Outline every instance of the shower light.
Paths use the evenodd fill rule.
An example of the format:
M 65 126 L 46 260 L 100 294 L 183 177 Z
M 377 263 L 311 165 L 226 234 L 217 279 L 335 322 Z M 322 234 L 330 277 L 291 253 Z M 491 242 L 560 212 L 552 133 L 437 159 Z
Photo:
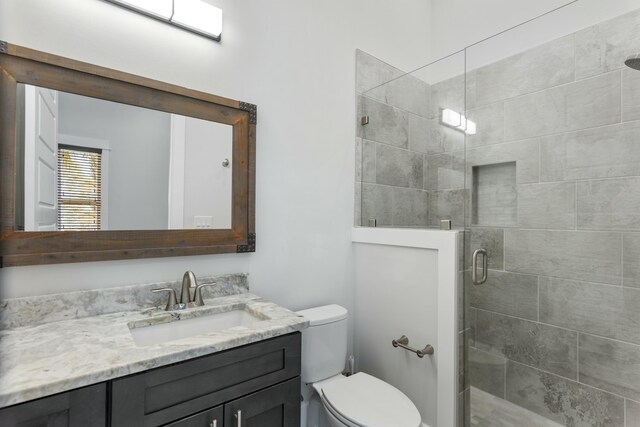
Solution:
M 106 0 L 112 3 L 122 6 L 126 8 L 198 34 L 220 42 L 222 30 L 222 10 L 201 0 Z
M 464 132 L 469 135 L 473 135 L 476 134 L 476 123 L 468 119 L 462 114 L 450 109 L 441 109 L 441 123 Z

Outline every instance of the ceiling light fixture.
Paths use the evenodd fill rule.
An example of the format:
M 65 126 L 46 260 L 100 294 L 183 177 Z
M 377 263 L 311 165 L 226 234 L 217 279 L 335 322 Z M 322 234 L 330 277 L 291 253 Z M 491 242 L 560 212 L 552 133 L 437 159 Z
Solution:
M 110 2 L 134 11 L 206 37 L 217 41 L 221 41 L 222 25 L 222 10 L 201 0 L 106 0 Z

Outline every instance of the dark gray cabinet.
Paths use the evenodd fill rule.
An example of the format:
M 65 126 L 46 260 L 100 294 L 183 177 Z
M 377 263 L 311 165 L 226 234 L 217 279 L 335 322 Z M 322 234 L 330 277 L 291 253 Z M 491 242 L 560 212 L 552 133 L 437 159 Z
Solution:
M 254 426 L 267 427 L 291 427 L 299 425 L 300 413 L 300 389 L 301 333 L 289 334 L 118 379 L 105 383 L 29 402 L 0 410 L 0 427 L 9 427 L 220 427 Z
M 227 403 L 224 407 L 225 426 L 258 427 L 291 427 L 298 426 L 300 421 L 300 381 L 296 378 L 254 393 Z
M 171 423 L 166 425 L 165 427 L 223 427 L 224 418 L 223 417 L 223 406 L 219 406 L 212 409 L 207 410 Z
M 300 352 L 301 338 L 300 333 L 294 333 L 175 364 L 112 381 L 111 422 L 112 427 L 154 427 L 163 425 L 226 403 L 233 400 L 299 376 L 300 372 Z M 297 395 L 299 396 L 299 379 Z
M 6 408 L 0 409 L 0 426 L 5 427 L 105 427 L 107 423 L 107 385 L 103 383 L 43 398 Z

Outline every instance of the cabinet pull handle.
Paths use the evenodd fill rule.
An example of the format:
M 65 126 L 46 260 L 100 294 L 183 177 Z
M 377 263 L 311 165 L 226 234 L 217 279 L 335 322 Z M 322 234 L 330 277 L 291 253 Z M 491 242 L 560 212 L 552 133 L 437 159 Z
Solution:
M 242 427 L 242 414 L 241 410 L 237 410 L 235 416 L 235 417 L 237 421 L 237 427 Z
M 215 419 L 210 423 L 209 427 L 217 427 L 217 419 Z

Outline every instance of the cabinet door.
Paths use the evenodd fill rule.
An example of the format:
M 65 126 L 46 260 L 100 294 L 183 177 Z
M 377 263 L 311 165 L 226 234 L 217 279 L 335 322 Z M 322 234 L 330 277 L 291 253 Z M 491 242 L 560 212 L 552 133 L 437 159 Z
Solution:
M 300 375 L 301 341 L 300 332 L 291 334 L 228 350 L 112 381 L 111 421 L 112 427 L 157 427 L 225 403 L 286 380 Z
M 9 407 L 0 410 L 0 426 L 5 427 L 106 427 L 106 383 L 95 385 Z
M 300 420 L 300 378 L 298 377 L 276 385 L 225 404 L 225 427 L 290 427 L 299 426 Z
M 165 426 L 166 427 L 223 427 L 223 406 L 218 406 L 218 407 L 198 413 L 189 417 L 176 421 Z

